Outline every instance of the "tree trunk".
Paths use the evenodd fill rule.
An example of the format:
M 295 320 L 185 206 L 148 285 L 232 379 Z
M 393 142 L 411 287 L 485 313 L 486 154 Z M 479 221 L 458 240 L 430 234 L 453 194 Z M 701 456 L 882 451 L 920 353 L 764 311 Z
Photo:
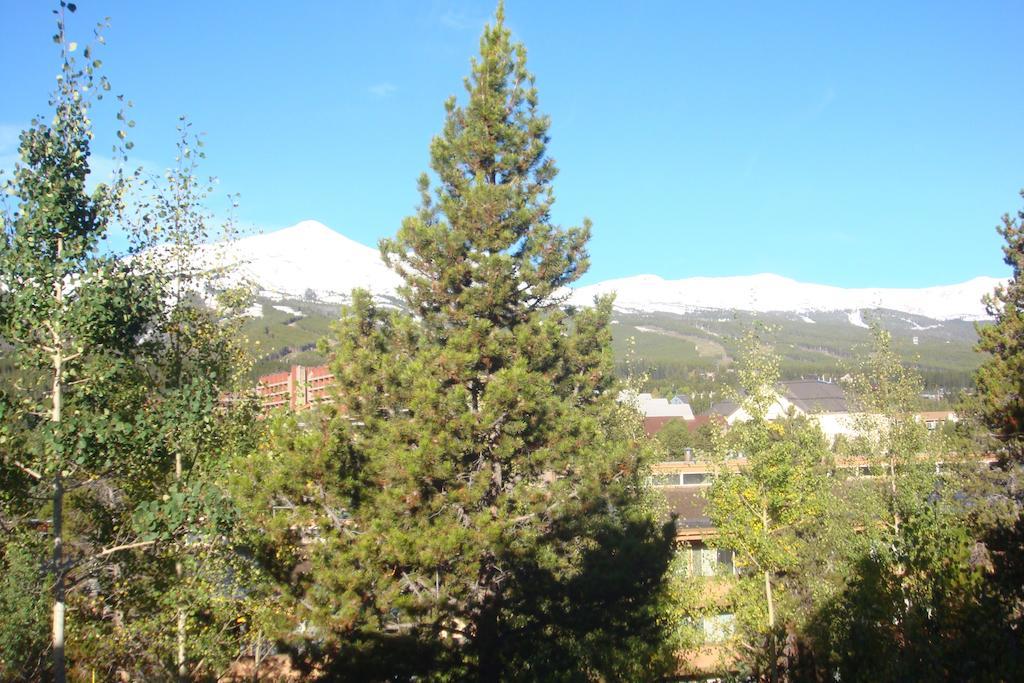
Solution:
M 767 610 L 768 634 L 768 639 L 770 662 L 770 675 L 771 683 L 778 683 L 778 656 L 776 639 L 774 602 L 770 570 L 764 569 L 764 586 Z M 769 538 L 769 522 L 767 506 L 762 506 L 761 520 L 764 534 Z
M 253 666 L 250 680 L 254 683 L 259 682 L 259 672 L 264 656 L 264 652 L 261 643 L 262 634 L 258 633 L 254 645 Z
M 893 520 L 894 535 L 898 537 L 900 533 L 901 523 L 901 516 L 899 512 L 897 497 L 898 497 L 898 486 L 895 471 L 896 466 L 894 454 L 890 451 L 889 456 L 889 479 Z
M 59 469 L 54 478 L 53 509 L 52 521 L 54 542 L 53 551 L 53 560 L 55 576 L 54 581 L 54 601 L 52 613 L 52 635 L 54 678 L 55 683 L 64 683 L 66 679 L 65 650 L 65 571 L 63 555 L 62 523 L 63 485 L 61 473 Z
M 188 670 L 186 664 L 186 642 L 185 638 L 186 632 L 186 614 L 184 609 L 179 607 L 177 615 L 177 651 L 176 655 L 177 675 L 179 681 L 185 681 L 188 677 Z M 177 577 L 180 581 L 182 574 L 182 566 L 179 560 L 175 567 Z
M 63 552 L 63 454 L 59 446 L 54 456 L 53 512 L 52 516 L 54 579 L 54 601 L 52 613 L 52 638 L 54 673 L 55 683 L 63 683 L 66 679 L 65 646 L 65 568 Z M 60 323 L 55 321 L 51 328 L 53 347 L 53 372 L 51 392 L 52 406 L 50 421 L 56 426 L 62 421 L 63 383 L 63 372 L 64 358 Z M 58 321 L 62 314 L 64 280 L 58 274 L 53 291 L 58 310 Z M 58 236 L 56 247 L 56 262 L 61 262 L 63 249 L 63 239 Z
M 177 615 L 177 622 L 176 635 L 177 649 L 176 653 L 177 675 L 179 681 L 185 681 L 188 677 L 188 669 L 186 663 L 186 614 L 184 605 L 179 604 Z M 180 482 L 182 475 L 182 466 L 180 450 L 176 450 L 175 457 L 175 482 Z M 175 564 L 175 574 L 180 589 L 183 576 L 183 565 L 179 558 Z
M 500 658 L 498 650 L 498 618 L 497 611 L 493 605 L 487 605 L 479 616 L 476 626 L 475 644 L 478 656 L 478 680 L 482 683 L 498 683 L 501 678 L 501 671 Z
M 772 683 L 777 683 L 778 679 L 778 657 L 776 639 L 774 605 L 773 594 L 770 573 L 766 570 L 764 573 L 765 593 L 767 605 L 769 637 L 770 675 Z

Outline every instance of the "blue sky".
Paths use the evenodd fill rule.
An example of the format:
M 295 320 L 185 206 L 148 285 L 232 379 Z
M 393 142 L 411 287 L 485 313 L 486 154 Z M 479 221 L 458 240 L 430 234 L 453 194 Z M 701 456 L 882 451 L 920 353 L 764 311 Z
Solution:
M 647 272 L 668 278 L 772 272 L 806 281 L 848 286 L 925 286 L 1006 273 L 994 227 L 1002 213 L 1022 208 L 1017 192 L 1024 184 L 1024 84 L 1019 31 L 1024 22 L 1024 2 L 975 3 L 547 2 L 507 0 L 508 24 L 528 49 L 543 108 L 553 118 L 549 152 L 559 163 L 555 220 L 567 225 L 593 218 L 592 266 L 583 283 Z M 427 168 L 429 139 L 441 129 L 444 98 L 460 92 L 481 28 L 495 7 L 491 2 L 126 2 L 82 0 L 70 24 L 71 37 L 86 44 L 96 19 L 112 17 L 101 56 L 114 90 L 134 100 L 136 159 L 155 170 L 171 162 L 177 117 L 184 113 L 208 136 L 205 172 L 219 177 L 222 191 L 241 193 L 241 222 L 272 230 L 312 217 L 365 244 L 392 234 L 416 203 L 415 178 Z M 18 130 L 45 109 L 57 62 L 50 6 L 39 0 L 0 0 L 2 84 L 0 103 L 0 164 L 10 163 Z M 114 112 L 101 110 L 96 115 L 99 154 L 109 151 Z

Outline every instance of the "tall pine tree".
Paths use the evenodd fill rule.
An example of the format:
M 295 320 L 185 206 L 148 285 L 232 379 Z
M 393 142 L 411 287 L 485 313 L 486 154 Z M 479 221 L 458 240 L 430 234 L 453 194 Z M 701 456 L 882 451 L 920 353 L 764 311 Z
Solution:
M 500 6 L 493 26 L 486 27 L 466 85 L 466 104 L 447 101 L 444 130 L 431 144 L 431 167 L 439 182 L 433 193 L 426 175 L 419 181 L 423 201 L 417 214 L 405 220 L 396 238 L 381 244 L 384 256 L 404 279 L 405 312 L 376 306 L 366 292 L 357 292 L 338 325 L 334 353 L 342 416 L 334 422 L 335 433 L 310 455 L 322 468 L 303 467 L 297 490 L 278 506 L 293 508 L 311 500 L 319 511 L 307 594 L 319 632 L 334 634 L 334 670 L 363 678 L 417 675 L 431 678 L 534 679 L 643 678 L 656 664 L 661 631 L 658 621 L 672 539 L 646 499 L 644 466 L 648 452 L 636 419 L 614 401 L 609 299 L 571 315 L 560 308 L 559 291 L 586 270 L 589 227 L 562 229 L 550 221 L 555 163 L 546 155 L 549 119 L 538 112 L 538 98 L 523 46 L 512 43 Z M 286 436 L 269 448 L 294 449 L 294 438 Z
M 1008 284 L 999 286 L 985 301 L 988 312 L 995 320 L 994 325 L 978 326 L 979 343 L 976 348 L 989 356 L 975 374 L 977 393 L 967 402 L 975 417 L 987 430 L 1001 459 L 999 476 L 1002 480 L 1001 498 L 1010 504 L 1010 514 L 994 526 L 986 540 L 995 557 L 996 575 L 1009 616 L 1006 620 L 1015 639 L 1014 653 L 1024 653 L 1024 485 L 1024 335 L 1024 209 L 1015 214 L 1005 213 L 997 230 L 1005 241 L 1003 248 L 1004 262 L 1013 270 Z M 1024 659 L 1024 654 L 1019 654 L 1017 661 Z
M 978 327 L 979 341 L 978 350 L 991 355 L 976 372 L 977 396 L 976 410 L 982 422 L 1003 445 L 1006 458 L 1017 463 L 1024 463 L 1024 211 L 1018 211 L 1016 215 L 1005 214 L 997 230 L 1007 243 L 1003 246 L 1004 261 L 1012 270 L 1012 277 L 1006 285 L 1000 285 L 986 301 L 988 313 L 995 318 L 995 324 Z

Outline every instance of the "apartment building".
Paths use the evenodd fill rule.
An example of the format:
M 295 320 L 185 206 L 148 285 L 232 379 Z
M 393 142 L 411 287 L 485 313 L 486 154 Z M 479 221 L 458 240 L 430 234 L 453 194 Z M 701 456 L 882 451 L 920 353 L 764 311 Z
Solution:
M 256 390 L 263 411 L 268 412 L 275 409 L 285 407 L 293 411 L 303 410 L 329 398 L 329 387 L 333 384 L 335 377 L 327 365 L 313 366 L 294 365 L 288 371 L 264 375 L 259 378 Z

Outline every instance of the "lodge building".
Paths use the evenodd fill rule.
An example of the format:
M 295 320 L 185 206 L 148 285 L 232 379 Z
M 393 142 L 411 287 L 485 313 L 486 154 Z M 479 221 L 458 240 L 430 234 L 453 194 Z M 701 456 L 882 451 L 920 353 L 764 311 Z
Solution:
M 266 413 L 278 408 L 286 407 L 292 411 L 307 409 L 330 398 L 328 389 L 334 382 L 335 376 L 327 365 L 311 366 L 292 365 L 289 371 L 264 375 L 259 378 L 256 390 L 262 411 Z

